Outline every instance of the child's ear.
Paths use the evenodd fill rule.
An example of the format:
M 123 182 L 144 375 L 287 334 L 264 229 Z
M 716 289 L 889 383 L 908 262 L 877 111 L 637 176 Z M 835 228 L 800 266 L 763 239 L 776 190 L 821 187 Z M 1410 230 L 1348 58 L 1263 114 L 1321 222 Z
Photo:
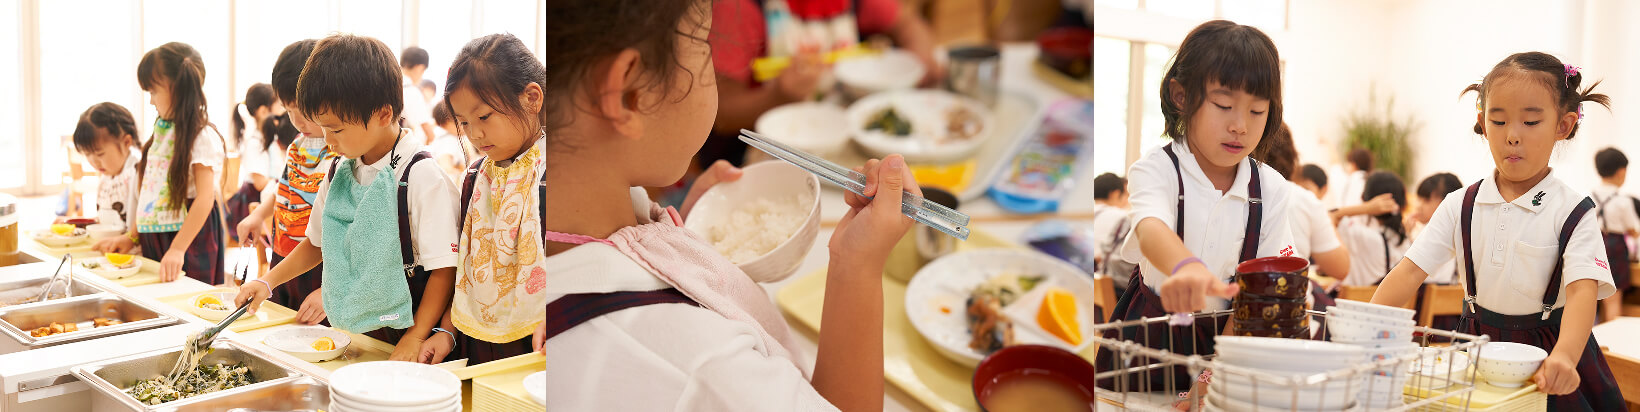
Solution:
M 371 119 L 372 126 L 381 127 L 391 129 L 397 129 L 398 119 L 390 106 L 382 106 L 373 113 Z
M 636 138 L 643 135 L 644 127 L 641 117 L 637 115 L 638 103 L 638 91 L 632 89 L 640 73 L 640 55 L 636 50 L 628 48 L 621 51 L 614 56 L 601 74 L 596 77 L 596 90 L 593 96 L 595 105 L 602 116 L 608 120 L 619 135 L 632 138 Z
M 1484 138 L 1486 137 L 1485 130 L 1486 132 L 1485 123 L 1485 119 L 1484 112 L 1477 111 L 1476 116 L 1476 122 L 1475 124 L 1479 126 L 1480 133 Z
M 1563 114 L 1558 123 L 1557 132 L 1557 140 L 1564 140 L 1569 138 L 1577 123 L 1579 116 L 1579 114 L 1574 111 Z
M 521 106 L 524 108 L 527 114 L 539 114 L 544 102 L 544 94 L 540 85 L 534 82 L 530 82 L 519 96 Z
M 1183 86 L 1177 79 L 1168 79 L 1167 84 L 1170 98 L 1173 102 L 1175 107 L 1183 108 L 1186 102 L 1186 98 Z

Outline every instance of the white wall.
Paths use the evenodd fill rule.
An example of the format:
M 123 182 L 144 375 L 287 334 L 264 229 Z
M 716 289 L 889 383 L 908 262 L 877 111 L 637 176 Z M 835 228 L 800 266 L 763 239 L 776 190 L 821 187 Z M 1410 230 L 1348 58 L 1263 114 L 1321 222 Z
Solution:
M 1303 162 L 1333 165 L 1337 171 L 1343 117 L 1365 104 L 1368 92 L 1376 86 L 1380 99 L 1394 96 L 1398 116 L 1415 116 L 1422 126 L 1412 135 L 1417 158 L 1410 176 L 1405 176 L 1411 186 L 1432 173 L 1448 171 L 1468 182 L 1491 175 L 1492 163 L 1485 141 L 1473 132 L 1475 95 L 1458 95 L 1465 86 L 1478 81 L 1492 66 L 1511 53 L 1543 50 L 1584 69 L 1585 86 L 1602 79 L 1599 91 L 1612 96 L 1614 104 L 1610 112 L 1596 105 L 1585 106 L 1586 119 L 1575 139 L 1558 145 L 1552 163 L 1559 177 L 1578 187 L 1590 187 L 1598 181 L 1591 162 L 1594 152 L 1610 145 L 1624 150 L 1640 167 L 1640 139 L 1623 139 L 1640 131 L 1616 120 L 1639 116 L 1640 83 L 1620 75 L 1640 71 L 1640 59 L 1628 45 L 1640 44 L 1640 29 L 1627 23 L 1640 16 L 1640 3 L 1617 0 L 1547 2 L 1520 0 L 1329 0 L 1290 2 L 1290 29 L 1280 50 L 1287 63 L 1285 99 L 1287 121 L 1293 129 Z

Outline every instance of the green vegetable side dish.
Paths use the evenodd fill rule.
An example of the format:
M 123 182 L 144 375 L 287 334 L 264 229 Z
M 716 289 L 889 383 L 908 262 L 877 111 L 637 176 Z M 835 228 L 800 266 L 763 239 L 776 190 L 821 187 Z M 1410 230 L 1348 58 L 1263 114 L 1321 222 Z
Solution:
M 900 115 L 891 107 L 890 107 L 873 116 L 870 121 L 866 124 L 866 130 L 871 131 L 880 130 L 888 134 L 901 137 L 907 136 L 911 134 L 911 122 Z
M 175 384 L 167 385 L 165 376 L 140 381 L 125 391 L 141 402 L 148 405 L 155 405 L 218 391 L 231 389 L 252 384 L 253 377 L 248 368 L 242 364 L 230 365 L 202 365 L 178 378 Z

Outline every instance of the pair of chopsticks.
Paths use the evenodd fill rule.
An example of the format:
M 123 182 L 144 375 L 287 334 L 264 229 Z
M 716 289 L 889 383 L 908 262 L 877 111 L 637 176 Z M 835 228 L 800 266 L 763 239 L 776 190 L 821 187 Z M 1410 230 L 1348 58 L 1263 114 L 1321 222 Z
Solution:
M 861 196 L 866 196 L 864 192 L 866 178 L 864 174 L 841 166 L 816 156 L 791 147 L 748 130 L 742 129 L 740 139 L 750 145 L 816 175 L 821 179 Z M 927 201 L 920 196 L 904 191 L 901 197 L 901 212 L 916 221 L 961 240 L 965 240 L 969 237 L 970 231 L 967 226 L 971 217 L 934 202 Z

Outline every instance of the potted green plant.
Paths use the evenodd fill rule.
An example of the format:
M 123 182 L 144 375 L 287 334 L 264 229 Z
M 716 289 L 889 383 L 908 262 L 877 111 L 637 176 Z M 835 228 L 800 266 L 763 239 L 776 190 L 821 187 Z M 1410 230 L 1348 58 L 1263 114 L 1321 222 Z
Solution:
M 1419 126 L 1418 121 L 1413 116 L 1397 117 L 1394 111 L 1394 98 L 1391 97 L 1380 107 L 1375 90 L 1369 94 L 1365 107 L 1358 109 L 1351 113 L 1343 119 L 1344 138 L 1340 143 L 1340 154 L 1358 148 L 1365 149 L 1373 155 L 1376 168 L 1391 171 L 1405 179 L 1409 178 L 1409 172 L 1415 156 L 1411 146 L 1410 137 Z

